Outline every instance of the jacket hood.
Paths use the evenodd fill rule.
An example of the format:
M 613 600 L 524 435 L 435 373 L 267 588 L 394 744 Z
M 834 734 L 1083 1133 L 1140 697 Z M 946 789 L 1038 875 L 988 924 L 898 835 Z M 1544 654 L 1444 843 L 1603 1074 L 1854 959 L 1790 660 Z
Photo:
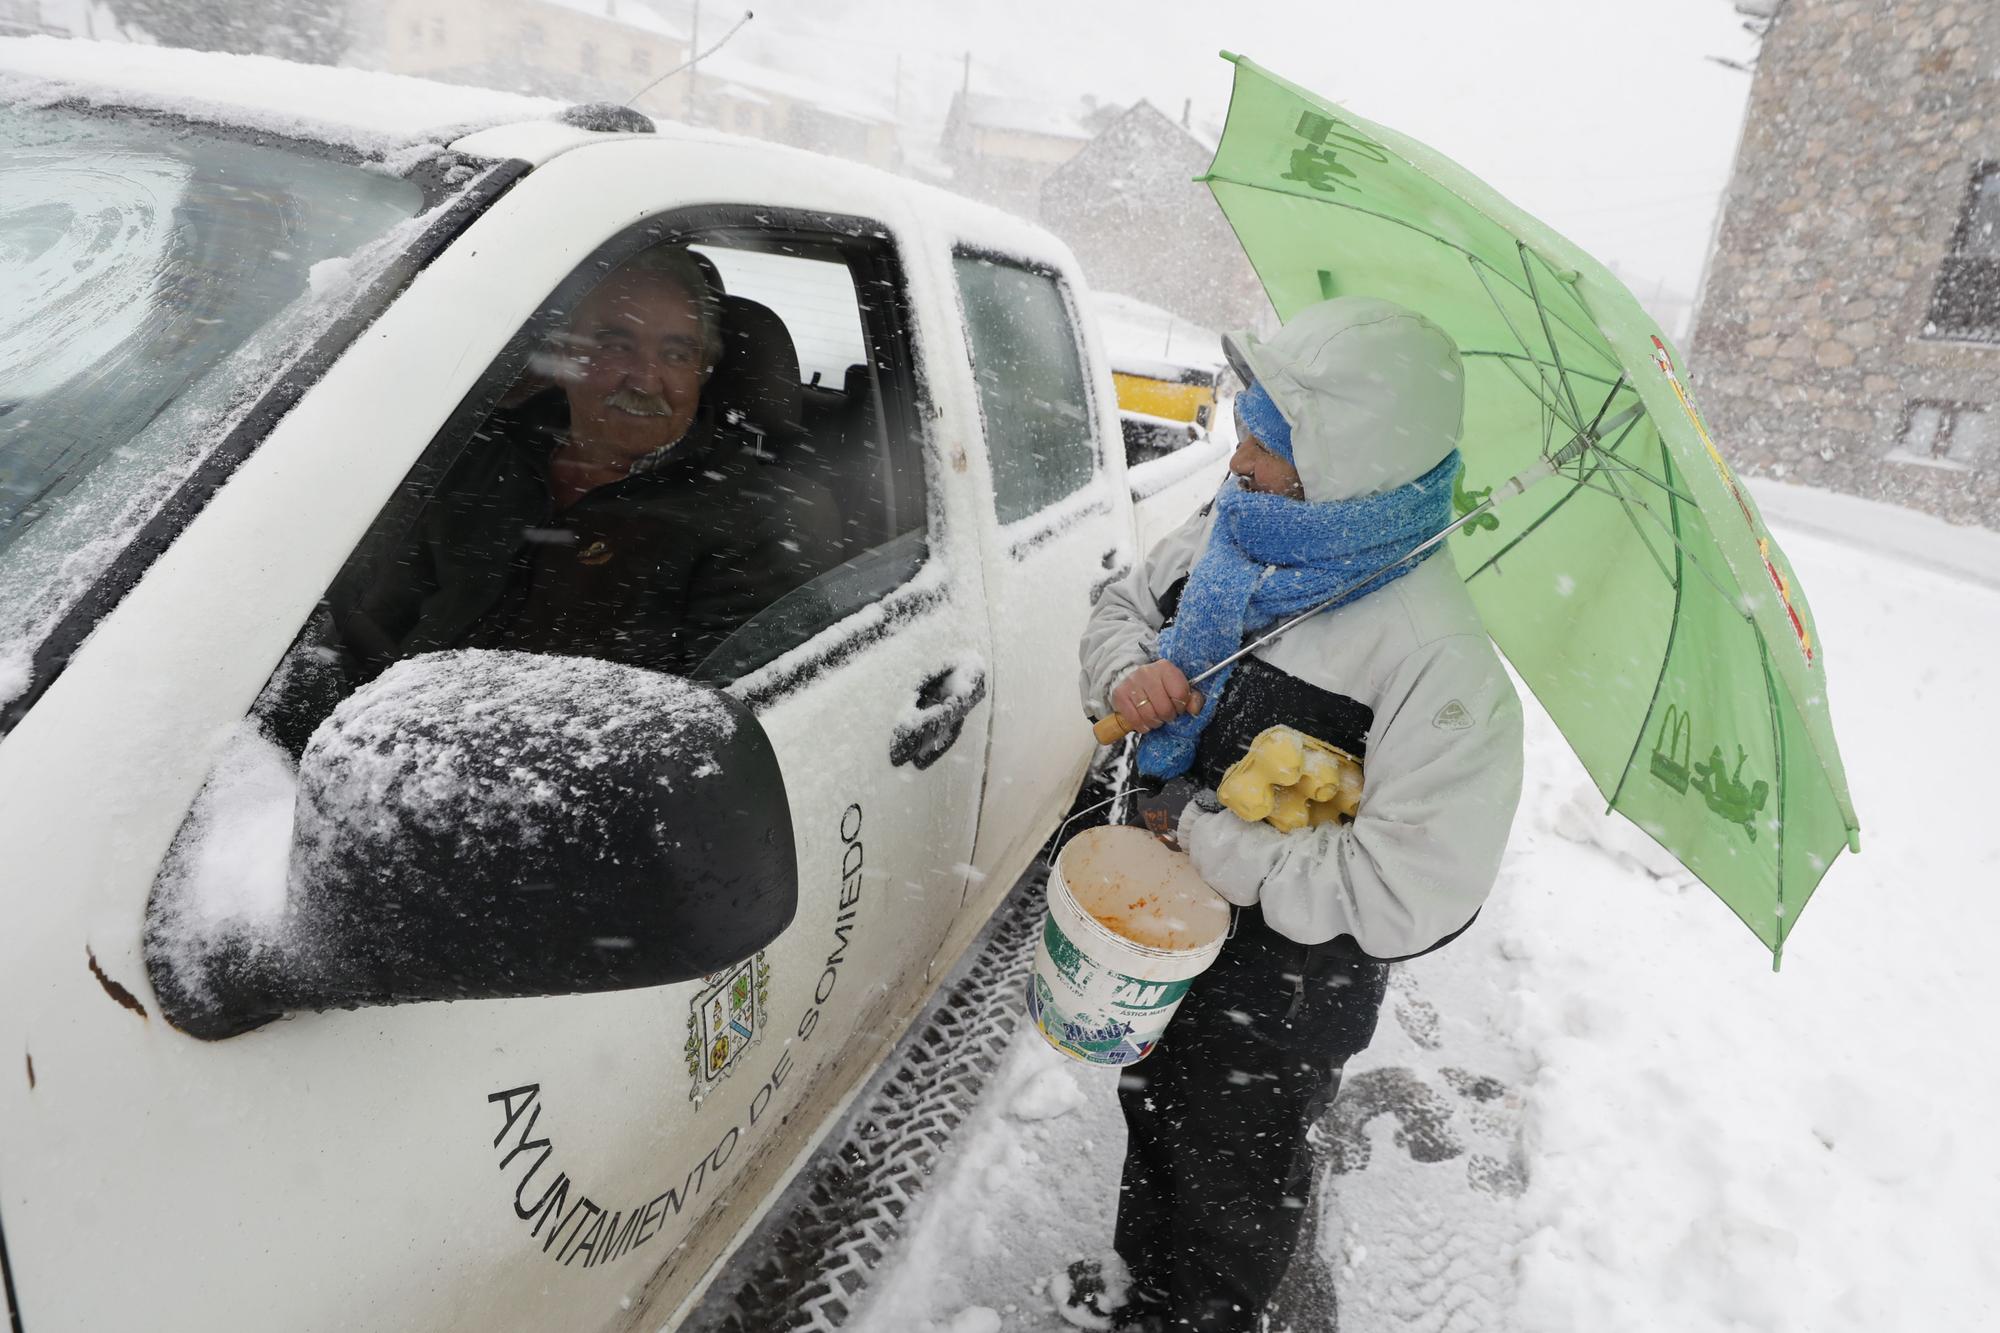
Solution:
M 1305 308 L 1267 342 L 1248 332 L 1225 335 L 1225 350 L 1240 377 L 1260 381 L 1292 428 L 1293 459 L 1308 501 L 1348 500 L 1403 486 L 1433 469 L 1458 445 L 1462 425 L 1464 384 L 1462 360 L 1448 333 L 1422 315 L 1390 302 L 1366 297 L 1339 297 Z

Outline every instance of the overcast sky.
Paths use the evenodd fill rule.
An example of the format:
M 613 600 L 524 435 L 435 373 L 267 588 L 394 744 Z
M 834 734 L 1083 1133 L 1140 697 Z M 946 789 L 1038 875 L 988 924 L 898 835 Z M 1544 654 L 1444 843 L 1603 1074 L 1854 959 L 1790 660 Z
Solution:
M 1750 59 L 1757 47 L 1728 0 L 922 0 L 701 0 L 704 46 L 751 8 L 757 13 L 728 51 L 880 92 L 900 87 L 907 139 L 935 141 L 970 50 L 974 91 L 1075 101 L 1086 94 L 1123 105 L 1143 96 L 1172 116 L 1191 98 L 1195 122 L 1218 128 L 1227 109 L 1231 68 L 1215 52 L 1227 48 L 1450 155 L 1620 272 L 1641 298 L 1650 301 L 1658 283 L 1688 299 L 1696 293 L 1720 197 L 1730 172 L 1751 77 L 1706 58 Z M 43 0 L 52 12 L 80 8 L 87 0 Z M 663 10 L 685 13 L 692 0 L 657 0 Z
M 757 15 L 740 40 L 836 78 L 891 82 L 900 52 L 905 110 L 939 124 L 970 49 L 974 91 L 1072 97 L 1087 93 L 1122 104 L 1143 96 L 1173 116 L 1192 97 L 1195 118 L 1219 124 L 1227 108 L 1231 67 L 1215 55 L 1224 47 L 1446 152 L 1624 274 L 1643 299 L 1657 281 L 1691 296 L 1699 279 L 1716 205 L 1729 175 L 1750 79 L 1704 57 L 1749 58 L 1757 47 L 1728 0 L 1014 0 L 971 4 L 918 0 L 750 0 Z M 703 27 L 715 33 L 740 14 L 741 5 L 704 2 Z

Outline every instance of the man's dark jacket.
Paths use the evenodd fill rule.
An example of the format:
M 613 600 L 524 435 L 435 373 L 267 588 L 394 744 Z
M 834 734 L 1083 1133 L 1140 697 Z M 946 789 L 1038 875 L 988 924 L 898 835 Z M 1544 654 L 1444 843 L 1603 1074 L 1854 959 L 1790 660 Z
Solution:
M 563 511 L 555 509 L 548 490 L 549 460 L 560 442 L 567 412 L 545 405 L 496 415 L 479 433 L 420 510 L 406 519 L 390 514 L 336 585 L 331 600 L 337 630 L 366 680 L 405 656 L 453 648 L 481 647 L 588 656 L 685 675 L 750 616 L 836 561 L 826 534 L 830 520 L 787 476 L 756 457 L 747 438 L 702 412 L 684 438 L 618 482 L 593 489 Z

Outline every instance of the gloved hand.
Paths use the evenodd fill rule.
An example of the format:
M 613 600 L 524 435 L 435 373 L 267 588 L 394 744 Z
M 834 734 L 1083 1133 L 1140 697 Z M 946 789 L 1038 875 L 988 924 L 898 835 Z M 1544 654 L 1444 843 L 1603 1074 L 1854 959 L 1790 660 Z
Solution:
M 1267 823 L 1282 833 L 1355 816 L 1362 787 L 1362 765 L 1344 751 L 1288 726 L 1274 726 L 1257 735 L 1243 757 L 1228 770 L 1216 791 L 1221 804 L 1246 821 Z
M 1264 824 L 1247 824 L 1231 812 L 1204 807 L 1193 800 L 1184 809 L 1178 826 L 1178 840 L 1202 878 L 1229 902 L 1243 908 L 1259 902 L 1262 884 L 1275 859 L 1282 855 L 1284 835 Z

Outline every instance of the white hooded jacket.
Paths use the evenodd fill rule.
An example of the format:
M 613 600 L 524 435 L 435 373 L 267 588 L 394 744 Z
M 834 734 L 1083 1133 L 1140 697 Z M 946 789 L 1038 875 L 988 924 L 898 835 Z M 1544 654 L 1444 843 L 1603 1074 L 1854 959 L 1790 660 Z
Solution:
M 1186 807 L 1180 838 L 1207 882 L 1238 906 L 1258 903 L 1273 929 L 1307 945 L 1350 935 L 1363 953 L 1385 960 L 1423 952 L 1465 927 L 1493 886 L 1521 789 L 1522 717 L 1519 701 L 1447 552 L 1441 552 L 1386 586 L 1300 624 L 1254 654 L 1284 672 L 1372 707 L 1359 812 L 1352 823 L 1284 832 L 1221 810 Z M 1294 460 L 1308 501 L 1349 499 L 1401 486 L 1430 472 L 1456 445 L 1462 419 L 1463 377 L 1458 352 L 1442 329 L 1400 306 L 1365 298 L 1338 298 L 1304 310 L 1267 343 L 1241 336 L 1231 349 L 1265 387 L 1291 427 Z M 1130 573 L 1100 594 L 1081 645 L 1083 695 L 1092 716 L 1110 712 L 1109 693 L 1131 670 L 1156 658 L 1163 596 L 1188 573 L 1205 546 L 1214 517 L 1205 511 L 1165 537 Z

